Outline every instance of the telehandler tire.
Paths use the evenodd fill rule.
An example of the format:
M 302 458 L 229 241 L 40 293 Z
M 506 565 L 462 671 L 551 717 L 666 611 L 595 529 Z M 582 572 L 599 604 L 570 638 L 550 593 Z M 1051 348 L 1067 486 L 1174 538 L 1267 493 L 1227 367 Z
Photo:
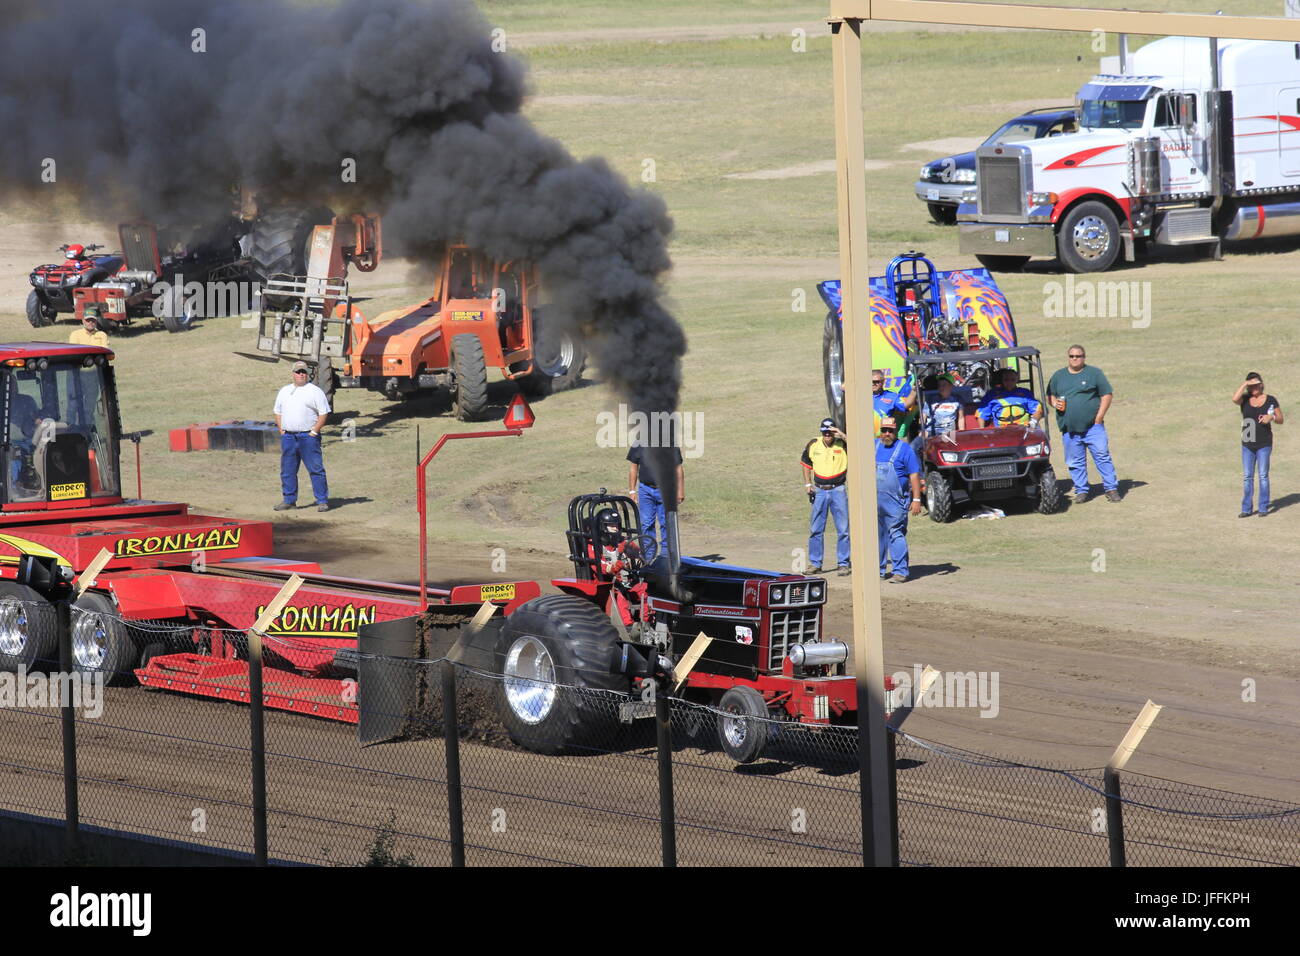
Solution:
M 468 422 L 481 420 L 488 407 L 486 360 L 481 340 L 474 334 L 463 334 L 452 337 L 452 366 L 455 378 L 453 389 L 453 406 L 457 419 Z

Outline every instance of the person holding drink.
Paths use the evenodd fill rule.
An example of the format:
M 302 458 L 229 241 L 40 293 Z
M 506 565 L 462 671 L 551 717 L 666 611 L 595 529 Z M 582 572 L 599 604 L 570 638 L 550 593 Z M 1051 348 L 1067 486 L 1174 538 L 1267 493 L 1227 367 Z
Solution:
M 1240 406 L 1242 414 L 1242 435 L 1243 500 L 1239 517 L 1244 518 L 1254 515 L 1267 516 L 1270 508 L 1270 489 L 1269 468 L 1273 441 L 1271 426 L 1284 424 L 1282 411 L 1276 398 L 1265 391 L 1261 376 L 1255 372 L 1249 372 L 1232 397 L 1233 403 Z M 1258 512 L 1252 509 L 1256 471 L 1259 477 Z

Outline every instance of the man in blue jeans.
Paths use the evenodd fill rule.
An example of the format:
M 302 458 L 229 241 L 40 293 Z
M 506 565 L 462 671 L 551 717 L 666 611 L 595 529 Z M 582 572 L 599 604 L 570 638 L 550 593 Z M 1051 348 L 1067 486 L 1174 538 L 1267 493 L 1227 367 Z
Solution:
M 909 515 L 919 515 L 921 507 L 920 463 L 911 445 L 898 439 L 898 425 L 895 419 L 886 416 L 880 422 L 880 435 L 875 444 L 876 482 L 878 505 L 878 538 L 881 578 L 891 583 L 903 583 L 908 579 L 910 571 L 906 534 Z
M 665 508 L 663 500 L 663 480 L 655 473 L 652 458 L 662 462 L 670 455 L 667 451 L 657 456 L 646 454 L 645 447 L 635 444 L 629 448 L 627 459 L 629 463 L 629 496 L 637 502 L 641 528 L 642 560 L 647 564 L 653 561 L 659 552 L 659 538 L 664 537 L 665 547 L 667 534 Z M 675 462 L 675 493 L 678 506 L 684 501 L 685 492 L 681 450 L 674 445 L 670 450 L 671 457 Z
M 1090 497 L 1086 454 L 1091 453 L 1108 501 L 1115 503 L 1121 502 L 1116 474 L 1110 454 L 1104 420 L 1112 401 L 1113 389 L 1101 369 L 1085 365 L 1086 353 L 1082 345 L 1071 345 L 1067 351 L 1068 366 L 1053 373 L 1048 383 L 1047 401 L 1057 412 L 1057 424 L 1061 433 L 1067 465 L 1074 485 L 1073 501 L 1080 504 Z
M 845 436 L 829 417 L 820 422 L 820 436 L 807 443 L 800 459 L 805 479 L 804 489 L 807 493 L 811 504 L 810 533 L 808 549 L 809 575 L 822 573 L 825 528 L 828 512 L 834 520 L 837 531 L 837 562 L 840 576 L 851 575 L 849 527 L 846 487 L 847 465 L 847 445 Z
M 292 369 L 292 382 L 281 389 L 276 398 L 274 411 L 281 438 L 281 464 L 282 502 L 273 509 L 279 512 L 297 507 L 299 463 L 305 464 L 309 473 L 318 512 L 329 511 L 327 481 L 321 454 L 321 432 L 331 410 L 324 392 L 309 380 L 309 367 L 302 361 L 295 363 Z

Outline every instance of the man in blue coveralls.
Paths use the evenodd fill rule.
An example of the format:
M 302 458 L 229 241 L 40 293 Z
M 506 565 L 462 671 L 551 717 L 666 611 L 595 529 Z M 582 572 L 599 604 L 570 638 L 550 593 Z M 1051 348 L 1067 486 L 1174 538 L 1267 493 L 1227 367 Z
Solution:
M 878 533 L 881 578 L 892 583 L 904 583 L 909 577 L 908 550 L 906 536 L 909 515 L 919 515 L 921 507 L 920 464 L 915 452 L 908 443 L 898 440 L 898 427 L 895 419 L 886 417 L 880 421 L 880 437 L 875 441 L 876 482 L 878 505 Z M 887 566 L 892 562 L 892 575 Z

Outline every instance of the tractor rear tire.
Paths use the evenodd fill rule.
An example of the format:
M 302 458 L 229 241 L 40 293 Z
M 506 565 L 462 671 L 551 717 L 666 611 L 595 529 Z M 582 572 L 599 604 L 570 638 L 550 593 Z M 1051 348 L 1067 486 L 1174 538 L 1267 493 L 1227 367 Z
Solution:
M 1019 272 L 1029 260 L 1029 256 L 999 255 L 976 255 L 976 259 L 982 266 L 991 271 L 1010 272 Z
M 544 320 L 538 308 L 532 313 L 534 353 L 533 370 L 518 383 L 528 397 L 538 398 L 572 389 L 580 382 L 586 362 L 585 348 L 577 336 Z
M 471 334 L 463 334 L 452 337 L 452 366 L 455 378 L 453 406 L 457 419 L 467 422 L 482 420 L 488 406 L 486 362 L 482 343 L 478 336 Z
M 1047 467 L 1041 473 L 1038 480 L 1039 495 L 1037 509 L 1042 514 L 1053 514 L 1059 509 L 1061 502 L 1061 495 L 1059 490 L 1055 473 L 1051 467 Z
M 287 205 L 271 207 L 258 217 L 251 228 L 249 257 L 252 261 L 252 270 L 262 282 L 276 275 L 305 276 L 312 232 L 315 226 L 329 223 L 333 218 L 332 210 L 321 206 L 308 207 Z
M 140 650 L 125 624 L 117 614 L 112 601 L 104 595 L 93 592 L 85 592 L 77 599 L 72 608 L 72 662 L 74 671 L 90 674 L 103 673 L 105 683 L 111 685 L 134 683 L 134 669 L 140 661 Z
M 46 672 L 58 669 L 57 623 L 55 608 L 32 588 L 10 582 L 0 582 L 0 671 L 17 671 L 20 667 L 30 671 Z
M 57 319 L 57 312 L 45 302 L 36 290 L 31 290 L 26 301 L 26 315 L 31 326 L 37 328 L 45 327 L 54 324 Z
M 927 508 L 931 519 L 938 523 L 945 523 L 951 521 L 954 515 L 954 504 L 951 484 L 946 476 L 938 471 L 932 470 L 925 475 L 926 488 L 925 493 Z
M 767 744 L 772 726 L 768 721 L 769 713 L 765 700 L 757 690 L 749 686 L 737 685 L 727 690 L 722 696 L 718 709 L 733 716 L 718 716 L 718 738 L 721 746 L 728 757 L 741 764 L 750 763 L 759 758 Z
M 845 430 L 846 421 L 844 387 L 844 359 L 842 329 L 840 317 L 833 312 L 827 316 L 824 329 L 823 342 L 823 355 L 824 381 L 829 415 L 841 431 Z
M 190 328 L 194 317 L 187 307 L 181 315 L 177 315 L 168 307 L 161 317 L 162 324 L 168 333 L 174 334 L 186 331 Z
M 595 604 L 581 598 L 563 594 L 543 596 L 524 603 L 504 621 L 497 648 L 497 669 L 503 676 L 498 688 L 499 715 L 512 741 L 525 749 L 549 755 L 577 748 L 585 750 L 609 749 L 619 731 L 616 698 L 603 692 L 627 693 L 627 677 L 612 672 L 619 646 L 619 636 L 612 623 Z

